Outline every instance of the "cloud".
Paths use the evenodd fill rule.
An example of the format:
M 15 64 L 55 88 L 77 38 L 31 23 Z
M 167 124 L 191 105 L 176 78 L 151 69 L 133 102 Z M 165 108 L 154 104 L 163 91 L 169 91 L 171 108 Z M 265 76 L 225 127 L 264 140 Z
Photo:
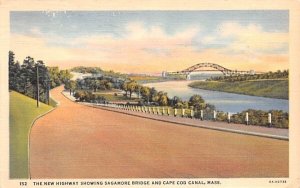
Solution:
M 113 59 L 117 59 L 121 62 L 135 64 L 140 64 L 150 59 L 154 59 L 158 56 L 166 56 L 167 59 L 174 55 L 173 51 L 178 48 L 182 50 L 191 46 L 193 38 L 198 34 L 199 28 L 195 28 L 191 27 L 184 30 L 180 32 L 177 32 L 171 35 L 167 34 L 162 28 L 158 26 L 154 26 L 148 27 L 141 23 L 137 22 L 131 22 L 126 27 L 126 33 L 121 37 L 116 37 L 112 35 L 106 34 L 97 35 L 81 37 L 76 39 L 72 41 L 72 46 L 79 46 L 81 47 L 75 50 L 78 54 L 81 49 L 83 51 L 88 50 L 92 53 L 97 53 L 103 54 L 103 58 L 96 60 L 109 61 Z
M 11 49 L 15 52 L 17 59 L 21 60 L 29 55 L 37 59 L 44 60 L 48 66 L 58 66 L 65 68 L 79 65 L 94 66 L 99 66 L 104 69 L 125 72 L 147 72 L 151 73 L 165 70 L 172 71 L 182 70 L 197 63 L 206 62 L 210 62 L 219 64 L 231 69 L 249 70 L 253 69 L 258 71 L 283 69 L 288 67 L 288 54 L 275 52 L 284 49 L 288 42 L 288 33 L 265 32 L 260 26 L 251 24 L 245 26 L 232 22 L 226 22 L 221 24 L 217 32 L 211 33 L 205 35 L 199 27 L 188 27 L 183 30 L 170 34 L 165 31 L 161 26 L 157 25 L 148 26 L 140 22 L 131 22 L 126 25 L 123 35 L 117 37 L 112 34 L 101 34 L 85 36 L 81 36 L 74 38 L 64 38 L 57 36 L 46 37 L 39 33 L 38 28 L 33 28 L 31 32 L 37 35 L 31 35 L 11 34 Z M 203 47 L 200 51 L 195 44 L 195 40 L 199 40 Z M 217 43 L 223 45 L 214 45 Z
M 148 53 L 151 54 L 159 56 L 169 56 L 170 54 L 170 50 L 162 48 L 157 47 L 155 48 L 144 48 L 143 50 Z
M 82 45 L 88 48 L 96 48 L 103 49 L 104 46 L 107 49 L 118 49 L 126 47 L 127 48 L 139 50 L 148 49 L 153 49 L 161 50 L 170 49 L 179 46 L 187 45 L 191 45 L 192 39 L 196 36 L 199 31 L 199 28 L 190 27 L 180 32 L 178 32 L 172 35 L 167 34 L 161 27 L 157 26 L 146 27 L 144 24 L 138 22 L 128 23 L 126 27 L 126 32 L 123 37 L 117 38 L 112 35 L 107 34 L 95 35 L 86 37 L 82 37 L 75 40 L 74 43 L 78 45 Z
M 37 35 L 11 34 L 11 48 L 16 54 L 17 59 L 21 60 L 30 55 L 36 59 L 42 59 L 50 66 L 55 65 L 64 66 L 62 62 L 66 62 L 65 67 L 73 65 L 71 62 L 89 62 L 94 65 L 97 61 L 100 67 L 104 64 L 110 64 L 111 67 L 120 67 L 120 65 L 143 66 L 151 66 L 156 63 L 160 58 L 159 56 L 163 57 L 167 59 L 178 55 L 174 53 L 174 49 L 178 49 L 175 51 L 185 51 L 190 44 L 192 39 L 198 32 L 198 28 L 188 28 L 180 32 L 175 33 L 172 35 L 168 35 L 161 27 L 157 26 L 147 27 L 140 23 L 129 23 L 126 28 L 126 35 L 118 38 L 108 34 L 103 34 L 66 39 L 56 36 L 51 38 L 47 37 L 43 37 L 39 34 Z M 31 33 L 41 33 L 37 28 L 33 28 Z
M 17 59 L 21 61 L 23 59 L 27 56 L 29 56 L 46 61 L 52 59 L 50 60 L 55 60 L 59 59 L 64 60 L 68 59 L 69 54 L 67 49 L 66 49 L 62 47 L 52 47 L 48 45 L 47 46 L 46 39 L 34 36 L 28 35 L 15 34 L 11 34 L 10 43 L 11 50 L 15 52 Z
M 32 36 L 42 36 L 42 33 L 38 27 L 34 27 L 29 30 L 29 31 Z
M 201 41 L 203 44 L 212 44 L 217 42 L 217 37 L 215 36 L 204 36 Z
M 257 53 L 255 54 L 271 53 L 281 51 L 287 52 L 288 42 L 288 33 L 280 32 L 270 32 L 264 31 L 262 27 L 258 25 L 251 24 L 244 26 L 234 22 L 226 22 L 221 24 L 219 28 L 220 34 L 220 38 L 229 38 L 233 40 L 227 47 L 229 51 L 244 53 Z

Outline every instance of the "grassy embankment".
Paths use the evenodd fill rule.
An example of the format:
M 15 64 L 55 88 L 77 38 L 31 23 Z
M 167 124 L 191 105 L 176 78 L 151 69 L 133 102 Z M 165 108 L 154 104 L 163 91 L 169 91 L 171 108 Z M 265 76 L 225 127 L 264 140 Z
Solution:
M 233 93 L 249 95 L 265 97 L 283 99 L 288 99 L 288 79 L 281 80 L 277 80 L 273 79 L 275 80 L 253 80 L 249 81 L 231 82 L 208 81 L 198 81 L 190 83 L 189 86 L 193 88 L 197 88 L 201 89 L 219 91 Z
M 29 138 L 28 138 L 32 123 L 39 116 L 43 114 L 52 109 L 52 107 L 45 104 L 41 103 L 39 108 L 36 107 L 36 101 L 17 92 L 11 91 L 10 94 L 10 114 L 9 118 L 10 122 L 10 128 L 9 132 L 10 136 L 10 142 L 9 146 L 10 150 L 10 178 L 29 178 L 28 169 L 28 142 Z

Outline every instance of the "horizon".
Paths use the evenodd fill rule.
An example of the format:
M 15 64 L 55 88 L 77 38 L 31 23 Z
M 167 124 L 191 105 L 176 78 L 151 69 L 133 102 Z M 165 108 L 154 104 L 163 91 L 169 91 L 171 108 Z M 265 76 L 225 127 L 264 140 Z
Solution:
M 14 11 L 10 12 L 11 49 L 16 55 L 16 59 L 21 62 L 26 56 L 30 56 L 37 60 L 43 60 L 47 66 L 57 66 L 62 69 L 69 69 L 76 66 L 99 67 L 105 70 L 112 70 L 116 72 L 138 74 L 158 74 L 164 71 L 178 71 L 199 63 L 206 62 L 216 63 L 229 69 L 246 70 L 252 70 L 264 72 L 288 69 L 289 65 L 288 52 L 289 12 L 285 10 L 255 10 L 251 11 L 235 10 L 221 11 L 216 11 L 49 11 Z

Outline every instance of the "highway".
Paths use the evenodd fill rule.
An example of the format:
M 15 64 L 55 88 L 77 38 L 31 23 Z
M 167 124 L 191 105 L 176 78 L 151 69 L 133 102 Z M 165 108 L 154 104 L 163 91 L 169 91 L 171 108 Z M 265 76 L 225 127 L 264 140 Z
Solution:
M 86 106 L 71 101 L 61 94 L 63 87 L 52 89 L 51 96 L 61 103 L 56 109 L 36 121 L 31 131 L 30 140 L 30 170 L 31 178 L 187 178 L 191 177 L 206 178 L 215 177 L 219 178 L 234 177 L 288 177 L 288 141 L 233 133 L 186 126 L 178 126 L 178 124 L 154 120 Z

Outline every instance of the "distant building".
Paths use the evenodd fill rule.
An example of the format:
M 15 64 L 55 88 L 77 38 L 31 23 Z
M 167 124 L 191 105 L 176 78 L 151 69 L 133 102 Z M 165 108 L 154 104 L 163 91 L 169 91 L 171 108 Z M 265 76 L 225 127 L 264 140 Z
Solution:
M 84 79 L 85 78 L 96 78 L 103 77 L 103 75 L 99 73 L 95 74 L 92 74 L 88 73 L 90 74 L 85 74 L 81 77 Z
M 93 75 L 90 77 L 97 78 L 104 76 L 103 75 L 99 73 L 95 74 L 91 74 Z
M 254 70 L 250 70 L 249 73 L 250 71 L 250 75 L 255 75 L 256 74 Z

